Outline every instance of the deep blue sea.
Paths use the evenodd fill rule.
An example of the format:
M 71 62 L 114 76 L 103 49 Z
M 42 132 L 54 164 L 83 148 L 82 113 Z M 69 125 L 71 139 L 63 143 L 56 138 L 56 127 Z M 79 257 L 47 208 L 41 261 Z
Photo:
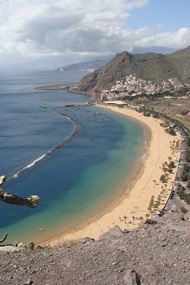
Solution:
M 28 242 L 32 241 L 37 242 L 47 240 L 82 221 L 100 212 L 122 191 L 124 186 L 132 173 L 133 166 L 144 153 L 144 131 L 141 125 L 134 121 L 105 109 L 93 106 L 69 107 L 67 105 L 89 102 L 89 95 L 74 93 L 70 93 L 63 90 L 36 90 L 35 87 L 46 85 L 77 82 L 87 73 L 78 72 L 38 71 L 39 72 L 12 72 L 0 73 L 0 175 L 6 175 L 8 179 L 1 187 L 7 192 L 16 194 L 22 197 L 27 197 L 35 194 L 40 196 L 41 200 L 35 209 L 6 204 L 0 201 L 0 236 L 7 232 L 9 242 L 20 241 Z M 44 228 L 43 232 L 38 229 Z

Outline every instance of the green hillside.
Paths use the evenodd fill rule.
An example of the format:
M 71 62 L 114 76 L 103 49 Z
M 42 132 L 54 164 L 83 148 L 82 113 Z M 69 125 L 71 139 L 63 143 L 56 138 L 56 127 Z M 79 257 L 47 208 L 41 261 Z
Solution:
M 104 89 L 109 89 L 113 84 L 114 86 L 116 80 L 119 80 L 127 75 L 136 73 L 137 77 L 152 81 L 152 82 L 159 83 L 170 78 L 177 78 L 182 81 L 190 83 L 190 47 L 187 48 L 176 52 L 170 55 L 165 55 L 153 53 L 139 54 L 131 54 L 127 52 L 123 52 L 118 54 L 108 63 L 102 67 L 96 70 L 92 73 L 84 77 L 80 82 L 79 89 L 84 92 L 97 93 Z

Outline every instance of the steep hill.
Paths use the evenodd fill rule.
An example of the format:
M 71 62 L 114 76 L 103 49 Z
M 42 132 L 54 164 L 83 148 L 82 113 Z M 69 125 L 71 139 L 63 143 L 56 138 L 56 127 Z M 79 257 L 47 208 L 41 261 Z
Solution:
M 63 285 L 163 285 L 188 285 L 190 278 L 189 263 L 190 265 L 190 241 L 189 237 L 190 233 L 190 221 L 188 216 L 183 218 L 177 213 L 172 213 L 157 219 L 157 224 L 143 224 L 134 230 L 122 232 L 117 225 L 107 233 L 104 234 L 96 241 L 89 238 L 82 239 L 77 245 L 61 247 L 57 250 L 50 249 L 24 250 L 18 253 L 14 253 L 0 252 L 0 258 L 1 262 L 0 271 L 2 285 Z
M 171 60 L 172 58 L 173 64 L 174 64 L 176 69 L 180 74 L 180 79 L 185 81 L 190 82 L 190 47 L 189 45 L 188 47 L 182 50 L 176 52 L 168 56 Z
M 190 82 L 190 67 L 189 63 L 190 55 L 190 47 L 186 48 L 186 49 L 178 51 L 170 55 L 165 55 L 152 53 L 140 54 L 131 54 L 127 52 L 123 52 L 118 54 L 109 62 L 100 68 L 96 70 L 92 73 L 84 77 L 81 81 L 79 87 L 80 91 L 88 92 L 93 93 L 99 93 L 103 89 L 107 89 L 114 85 L 116 80 L 119 80 L 129 74 L 133 74 L 135 73 L 138 77 L 158 83 L 171 77 L 175 77 L 184 82 Z

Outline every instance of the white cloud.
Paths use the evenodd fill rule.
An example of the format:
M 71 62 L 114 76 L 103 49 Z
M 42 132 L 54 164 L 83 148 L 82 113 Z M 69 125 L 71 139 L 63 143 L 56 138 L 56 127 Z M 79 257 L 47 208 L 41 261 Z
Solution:
M 62 60 L 73 61 L 77 56 L 98 54 L 100 55 L 113 54 L 125 50 L 132 51 L 134 46 L 158 46 L 179 47 L 179 45 L 188 45 L 189 41 L 189 29 L 185 28 L 178 31 L 174 34 L 156 32 L 144 27 L 137 30 L 129 29 L 126 25 L 131 9 L 139 9 L 145 6 L 150 0 L 87 0 L 60 0 L 56 1 L 48 0 L 1 0 L 0 7 L 0 60 L 1 64 L 31 61 L 42 57 L 48 60 L 48 56 L 52 59 L 58 57 Z
M 161 47 L 180 48 L 178 49 L 188 46 L 190 43 L 190 28 L 182 28 L 178 30 L 179 31 L 169 33 L 165 32 L 166 33 L 159 33 L 155 35 L 148 36 L 143 37 L 135 42 L 136 47 L 137 46 L 144 47 L 150 47 L 155 46 L 159 47 L 160 45 Z

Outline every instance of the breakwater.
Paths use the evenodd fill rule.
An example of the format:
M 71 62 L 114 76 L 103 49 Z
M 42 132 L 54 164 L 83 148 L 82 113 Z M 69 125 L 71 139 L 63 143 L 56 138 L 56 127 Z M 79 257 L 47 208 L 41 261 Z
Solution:
M 81 127 L 79 122 L 70 116 L 63 113 L 58 113 L 46 107 L 42 106 L 37 106 L 49 112 L 57 113 L 56 114 L 64 117 L 71 121 L 73 124 L 73 128 L 69 136 L 61 142 L 54 146 L 49 150 L 38 157 L 17 171 L 8 176 L 6 180 L 8 181 L 12 179 L 16 178 L 23 172 L 29 169 L 34 166 L 39 162 L 52 154 L 56 151 L 68 144 L 73 138 L 77 136 L 77 135 L 80 131 Z

